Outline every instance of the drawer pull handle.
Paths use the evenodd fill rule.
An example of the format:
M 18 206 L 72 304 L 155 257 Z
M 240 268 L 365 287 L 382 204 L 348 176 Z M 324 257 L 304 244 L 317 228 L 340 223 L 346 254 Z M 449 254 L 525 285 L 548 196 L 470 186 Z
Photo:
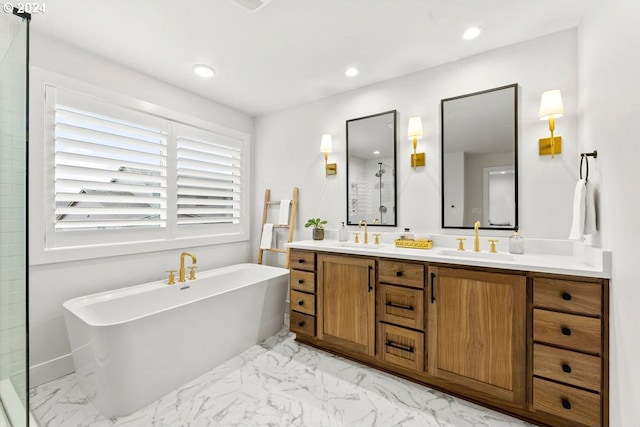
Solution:
M 298 323 L 298 327 L 302 328 L 303 326 L 304 328 L 305 322 L 306 321 L 301 321 Z
M 570 410 L 571 408 L 571 404 L 569 400 L 564 398 L 562 400 L 562 408 Z
M 403 275 L 402 271 L 397 271 L 396 274 L 397 277 L 401 277 Z
M 303 284 L 304 282 L 304 280 L 303 279 L 299 279 L 298 282 L 298 284 Z
M 298 259 L 298 263 L 302 264 L 303 262 L 304 264 L 304 259 Z
M 572 371 L 571 367 L 567 364 L 563 364 L 562 367 L 563 372 L 567 373 L 571 373 Z
M 570 301 L 572 298 L 571 294 L 566 292 L 563 292 L 562 295 L 562 299 L 568 301 Z
M 412 353 L 414 352 L 414 348 L 410 346 L 403 345 L 394 343 L 390 341 L 386 341 L 385 344 L 387 346 L 398 349 L 408 352 Z
M 300 306 L 304 305 L 304 300 L 299 300 L 298 303 L 299 307 Z
M 571 334 L 571 329 L 566 327 L 563 327 L 561 331 L 562 331 L 562 334 L 566 336 L 570 336 Z
M 386 306 L 396 308 L 413 311 L 414 309 L 414 307 L 410 305 L 399 304 L 389 301 L 388 300 L 385 304 Z

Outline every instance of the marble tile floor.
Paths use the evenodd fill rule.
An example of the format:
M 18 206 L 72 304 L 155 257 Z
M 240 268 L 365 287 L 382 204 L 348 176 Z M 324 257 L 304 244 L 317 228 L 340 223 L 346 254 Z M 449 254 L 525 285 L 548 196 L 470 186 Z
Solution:
M 524 422 L 336 356 L 296 343 L 293 334 L 284 329 L 260 345 L 255 346 L 131 415 L 111 419 L 103 417 L 84 396 L 73 373 L 30 390 L 31 407 L 40 427 L 104 426 L 153 427 L 265 426 L 328 427 L 356 426 L 482 427 L 524 427 L 533 425 Z

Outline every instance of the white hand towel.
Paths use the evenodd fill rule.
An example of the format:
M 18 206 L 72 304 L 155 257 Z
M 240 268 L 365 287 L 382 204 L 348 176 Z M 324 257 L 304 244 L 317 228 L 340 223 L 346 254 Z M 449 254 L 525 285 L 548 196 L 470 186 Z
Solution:
M 571 240 L 582 240 L 584 236 L 585 218 L 585 197 L 586 189 L 584 180 L 580 179 L 577 183 L 575 188 L 573 206 L 573 212 L 572 227 L 568 238 Z
M 273 235 L 273 224 L 271 223 L 265 223 L 263 226 L 262 234 L 261 238 L 260 249 L 267 249 L 271 248 L 272 239 Z
M 596 210 L 595 203 L 594 186 L 587 182 L 585 192 L 585 221 L 584 234 L 587 235 L 593 234 L 597 231 L 596 224 Z
M 289 223 L 289 206 L 291 201 L 289 200 L 281 200 L 280 204 L 278 225 L 288 225 Z

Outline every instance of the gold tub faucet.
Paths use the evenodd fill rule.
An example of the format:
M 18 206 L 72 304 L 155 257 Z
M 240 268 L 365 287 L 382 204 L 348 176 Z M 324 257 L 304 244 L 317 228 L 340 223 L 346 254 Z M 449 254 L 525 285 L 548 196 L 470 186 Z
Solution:
M 479 232 L 480 222 L 478 221 L 476 221 L 474 225 L 475 238 L 474 245 L 474 252 L 480 252 L 480 247 Z
M 186 256 L 192 257 L 191 258 L 191 262 L 194 267 L 196 263 L 196 256 L 192 254 L 186 252 L 182 252 L 180 258 L 179 281 L 180 282 L 185 282 L 185 269 L 184 260 Z M 191 280 L 195 279 L 195 274 L 192 267 L 190 278 Z

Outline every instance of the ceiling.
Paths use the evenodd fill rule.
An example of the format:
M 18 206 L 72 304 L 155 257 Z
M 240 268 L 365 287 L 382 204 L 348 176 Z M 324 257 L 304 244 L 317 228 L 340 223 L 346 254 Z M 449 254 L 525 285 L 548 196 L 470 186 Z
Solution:
M 273 0 L 252 14 L 230 0 L 181 0 L 57 0 L 47 6 L 46 13 L 33 16 L 31 30 L 88 51 L 141 73 L 254 116 L 259 116 L 504 46 L 576 26 L 585 10 L 597 0 Z M 195 63 L 210 64 L 218 74 L 209 80 L 198 77 L 191 70 Z M 484 31 L 477 40 L 463 41 L 460 36 L 468 26 L 480 26 Z M 344 70 L 351 66 L 357 67 L 361 74 L 352 78 L 345 77 Z

